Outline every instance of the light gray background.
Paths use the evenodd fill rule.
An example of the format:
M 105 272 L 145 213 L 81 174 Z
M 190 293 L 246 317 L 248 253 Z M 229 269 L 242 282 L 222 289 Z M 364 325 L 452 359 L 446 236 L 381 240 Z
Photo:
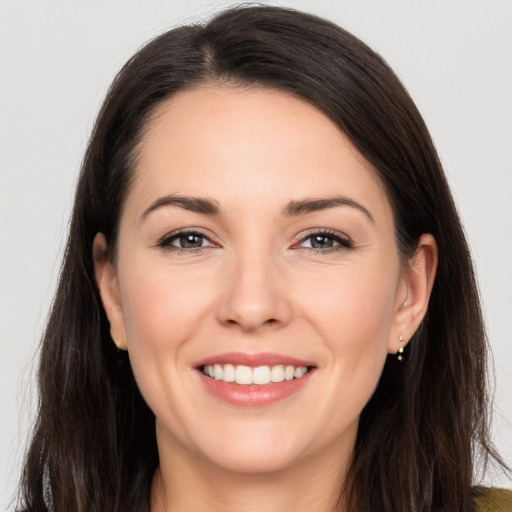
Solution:
M 0 1 L 0 483 L 0 510 L 7 510 L 17 482 L 27 430 L 33 417 L 33 375 L 35 354 L 56 283 L 77 171 L 94 118 L 112 76 L 142 43 L 171 26 L 207 15 L 232 2 L 206 1 L 190 2 L 180 1 Z M 278 2 L 330 18 L 357 35 L 383 55 L 402 79 L 423 114 L 435 140 L 459 206 L 476 261 L 490 337 L 494 351 L 497 376 L 495 438 L 506 459 L 512 463 L 512 350 L 511 346 L 512 318 L 512 2 L 503 0 L 460 1 L 373 1 L 298 0 Z M 511 487 L 510 483 L 500 474 L 489 477 L 492 482 Z

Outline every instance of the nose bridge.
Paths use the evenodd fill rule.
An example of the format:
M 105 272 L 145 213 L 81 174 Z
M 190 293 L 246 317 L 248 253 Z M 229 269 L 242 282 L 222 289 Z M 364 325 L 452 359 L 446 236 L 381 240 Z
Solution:
M 265 244 L 251 244 L 251 246 L 239 251 L 233 251 L 228 266 L 219 311 L 219 318 L 223 323 L 236 324 L 245 330 L 251 331 L 266 325 L 284 324 L 289 320 L 290 308 L 284 284 L 285 276 L 280 270 L 278 259 L 272 252 L 271 248 L 264 248 Z

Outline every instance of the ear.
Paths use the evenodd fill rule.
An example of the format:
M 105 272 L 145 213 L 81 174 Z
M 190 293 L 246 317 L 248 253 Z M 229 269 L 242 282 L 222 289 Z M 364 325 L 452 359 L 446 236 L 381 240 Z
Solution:
M 118 281 L 117 274 L 107 256 L 107 243 L 105 237 L 102 233 L 97 233 L 93 242 L 93 256 L 96 284 L 100 294 L 103 306 L 110 324 L 110 330 L 111 336 L 114 342 L 119 349 L 126 350 L 126 334 L 124 324 L 124 318 Z
M 419 239 L 416 251 L 403 270 L 395 307 L 394 320 L 388 343 L 388 353 L 396 353 L 401 347 L 405 346 L 419 327 L 428 309 L 428 305 L 436 274 L 438 258 L 437 244 L 434 237 L 430 234 L 423 234 Z

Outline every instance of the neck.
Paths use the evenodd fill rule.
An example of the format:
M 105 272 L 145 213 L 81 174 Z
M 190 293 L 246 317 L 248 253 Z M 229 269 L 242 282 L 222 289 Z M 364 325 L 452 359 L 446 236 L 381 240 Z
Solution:
M 160 465 L 154 476 L 151 492 L 151 512 L 213 512 L 217 511 L 230 512 L 278 512 L 299 510 L 321 512 L 333 512 L 337 510 L 340 493 L 349 458 L 331 450 L 318 454 L 313 458 L 303 458 L 292 466 L 278 471 L 255 473 L 241 473 L 231 471 L 212 463 L 198 455 L 194 457 L 181 457 L 180 448 L 174 449 L 171 457 L 167 457 L 165 451 L 160 453 Z M 352 452 L 344 450 L 345 455 Z

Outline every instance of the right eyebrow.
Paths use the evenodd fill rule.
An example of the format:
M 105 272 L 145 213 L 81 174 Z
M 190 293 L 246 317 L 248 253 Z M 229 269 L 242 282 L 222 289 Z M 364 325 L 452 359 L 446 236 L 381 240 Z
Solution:
M 144 220 L 148 214 L 159 208 L 169 206 L 178 207 L 190 211 L 203 214 L 214 215 L 218 215 L 220 212 L 220 208 L 217 202 L 207 198 L 187 196 L 172 195 L 168 195 L 159 198 L 152 203 L 141 215 L 141 220 Z

